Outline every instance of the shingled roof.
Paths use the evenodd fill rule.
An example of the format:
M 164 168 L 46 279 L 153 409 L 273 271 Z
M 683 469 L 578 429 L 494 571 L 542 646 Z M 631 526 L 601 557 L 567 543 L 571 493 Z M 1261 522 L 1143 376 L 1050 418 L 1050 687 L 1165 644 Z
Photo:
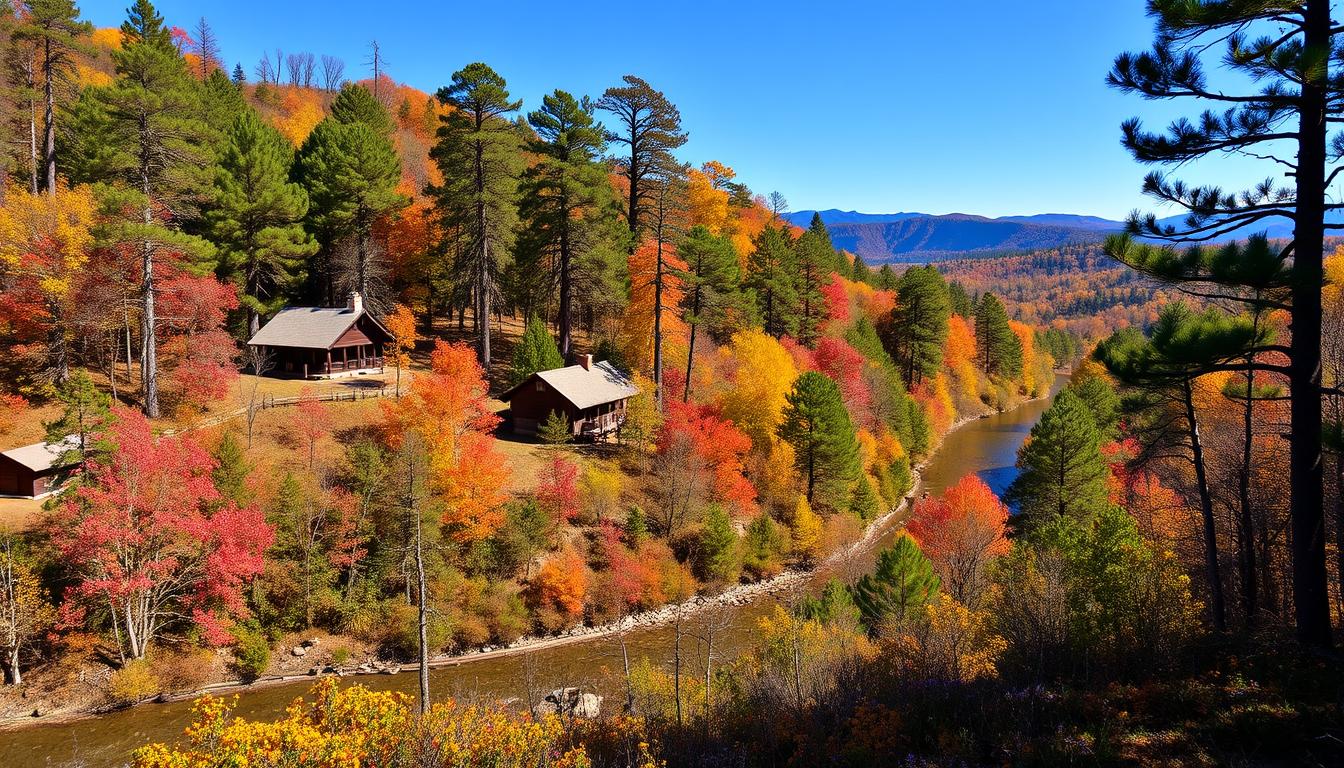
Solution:
M 578 409 L 583 410 L 591 407 L 632 397 L 640 392 L 626 375 L 606 361 L 594 363 L 590 368 L 578 365 L 538 372 L 501 395 L 501 400 L 508 402 L 517 390 L 539 377 Z

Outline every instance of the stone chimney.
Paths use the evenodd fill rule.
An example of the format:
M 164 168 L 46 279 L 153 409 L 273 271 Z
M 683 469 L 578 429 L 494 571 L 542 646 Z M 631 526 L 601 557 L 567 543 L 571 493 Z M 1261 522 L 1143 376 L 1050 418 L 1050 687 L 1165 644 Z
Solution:
M 592 354 L 585 354 L 579 357 L 579 364 L 586 370 L 591 370 L 593 363 L 593 358 Z
M 348 300 L 347 309 L 357 314 L 363 312 L 363 302 L 361 294 L 358 292 L 350 292 Z

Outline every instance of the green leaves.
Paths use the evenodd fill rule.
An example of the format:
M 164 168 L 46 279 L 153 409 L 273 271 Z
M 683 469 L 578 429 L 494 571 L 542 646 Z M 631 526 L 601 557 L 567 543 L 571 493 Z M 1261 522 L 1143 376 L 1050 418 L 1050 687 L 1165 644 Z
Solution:
M 993 293 L 985 293 L 981 298 L 976 309 L 975 318 L 976 342 L 983 369 L 987 374 L 1009 379 L 1015 378 L 1021 373 L 1023 353 L 1020 340 L 1012 330 L 1004 306 Z
M 1019 452 L 1017 465 L 1022 472 L 1005 493 L 1005 501 L 1017 506 L 1018 515 L 1014 520 L 1014 527 L 1028 532 L 1056 517 L 1088 518 L 1109 506 L 1108 467 L 1100 451 L 1101 438 L 1095 419 L 1085 403 L 1072 390 L 1064 389 L 1033 428 L 1027 441 Z
M 932 601 L 938 594 L 941 582 L 934 570 L 932 562 L 925 556 L 918 544 L 909 534 L 901 532 L 893 545 L 879 552 L 874 572 L 863 576 L 852 588 L 853 601 L 859 610 L 864 625 L 875 634 L 885 621 L 902 622 L 915 617 L 917 611 Z
M 942 363 L 943 348 L 951 311 L 947 287 L 940 273 L 932 266 L 910 267 L 901 277 L 897 289 L 897 304 L 883 325 L 883 339 L 902 374 L 907 388 L 924 378 L 936 375 Z
M 534 373 L 563 367 L 564 362 L 544 322 L 535 316 L 528 321 L 523 337 L 514 351 L 510 376 L 510 386 L 514 386 L 525 380 Z
M 838 387 L 831 379 L 818 372 L 807 372 L 799 376 L 788 396 L 778 431 L 779 436 L 791 444 L 795 451 L 795 466 L 806 480 L 808 503 L 834 510 L 848 508 L 851 484 L 860 477 L 859 450 L 854 428 Z

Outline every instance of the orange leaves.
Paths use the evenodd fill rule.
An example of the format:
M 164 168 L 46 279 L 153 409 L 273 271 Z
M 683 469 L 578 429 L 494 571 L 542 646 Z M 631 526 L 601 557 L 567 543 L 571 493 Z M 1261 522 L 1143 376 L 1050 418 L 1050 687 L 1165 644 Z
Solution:
M 968 474 L 944 492 L 940 498 L 919 502 L 909 526 L 909 531 L 937 567 L 944 584 L 958 601 L 968 605 L 974 605 L 983 588 L 984 569 L 989 560 L 1006 552 L 1010 548 L 1004 532 L 1010 511 L 976 475 Z
M 692 449 L 703 461 L 712 473 L 712 487 L 714 499 L 732 504 L 737 514 L 748 515 L 755 513 L 756 490 L 745 475 L 744 459 L 752 447 L 751 438 L 722 416 L 716 407 L 674 402 L 668 405 L 666 417 L 658 441 L 661 452 L 680 440 L 688 440 Z
M 539 570 L 532 583 L 531 600 L 536 607 L 553 609 L 572 622 L 582 616 L 587 589 L 588 573 L 585 563 L 573 549 L 566 549 L 561 554 L 546 561 Z
M 438 341 L 431 356 L 431 372 L 415 376 L 406 396 L 392 403 L 383 403 L 388 441 L 395 447 L 402 444 L 405 434 L 413 431 L 419 438 L 429 459 L 429 480 L 434 494 L 444 505 L 443 522 L 457 541 L 474 541 L 490 535 L 502 522 L 503 489 L 509 472 L 505 458 L 496 451 L 492 432 L 500 418 L 486 405 L 488 387 L 474 351 L 465 344 Z
M 288 86 L 280 88 L 279 110 L 272 120 L 275 127 L 297 148 L 308 136 L 325 115 L 322 103 L 322 92 L 316 89 Z
M 619 340 L 627 359 L 636 371 L 649 371 L 652 367 L 659 256 L 660 248 L 657 243 L 647 240 L 627 258 L 631 283 L 631 297 L 623 315 Z M 682 282 L 674 275 L 674 270 L 686 270 L 686 263 L 679 259 L 673 246 L 664 243 L 661 247 L 662 272 L 661 313 L 661 329 L 665 344 L 686 344 L 688 330 L 677 309 L 683 296 Z

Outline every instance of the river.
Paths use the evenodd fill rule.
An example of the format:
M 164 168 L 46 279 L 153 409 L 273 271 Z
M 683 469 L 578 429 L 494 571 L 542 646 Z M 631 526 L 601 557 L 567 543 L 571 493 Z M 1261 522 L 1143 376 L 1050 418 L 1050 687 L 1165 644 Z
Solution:
M 484 701 L 538 698 L 540 693 L 564 686 L 581 686 L 606 696 L 610 706 L 623 697 L 621 646 L 617 636 L 605 636 L 513 655 L 464 659 L 459 665 L 434 668 L 430 675 L 434 698 L 448 697 Z M 0 732 L 0 767 L 73 765 L 91 768 L 112 768 L 125 764 L 132 749 L 152 741 L 175 741 L 191 721 L 191 701 L 149 704 L 94 717 Z M 922 473 L 920 491 L 936 495 L 968 473 L 976 473 L 999 495 L 1015 477 L 1015 453 L 1050 401 L 1043 399 L 1026 403 L 1010 411 L 969 422 L 950 433 Z M 767 613 L 780 598 L 764 595 L 747 604 L 715 610 L 714 664 L 728 662 L 753 642 L 757 619 Z M 876 551 L 893 539 L 901 521 L 892 519 L 867 545 L 810 573 L 800 589 L 817 590 L 833 575 L 853 580 L 870 566 Z M 310 679 L 242 691 L 235 713 L 246 718 L 263 719 L 279 717 L 289 703 L 309 690 Z M 656 663 L 670 663 L 675 635 L 671 625 L 629 630 L 625 643 L 633 661 L 646 657 Z M 357 682 L 371 689 L 415 692 L 418 678 L 413 673 L 361 676 Z M 683 663 L 693 669 L 704 669 L 704 646 L 698 640 L 683 638 Z M 706 615 L 688 618 L 689 632 L 699 632 Z M 1054 391 L 1065 381 L 1059 376 Z

